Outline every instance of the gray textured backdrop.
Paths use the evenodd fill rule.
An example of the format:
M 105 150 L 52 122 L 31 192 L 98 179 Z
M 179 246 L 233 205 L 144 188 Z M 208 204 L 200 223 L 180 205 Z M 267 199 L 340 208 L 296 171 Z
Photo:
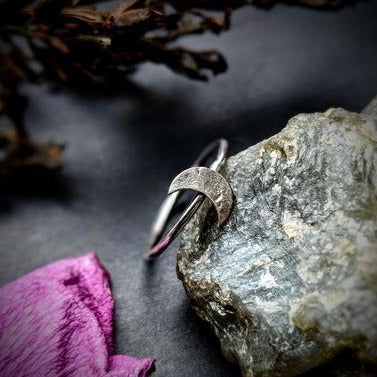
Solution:
M 235 13 L 231 31 L 219 37 L 211 36 L 188 38 L 183 42 L 195 48 L 217 47 L 227 56 L 230 67 L 228 72 L 205 84 L 188 81 L 171 73 L 161 66 L 145 65 L 132 78 L 133 85 L 123 94 L 94 93 L 63 88 L 28 87 L 24 90 L 32 98 L 27 113 L 27 124 L 35 138 L 66 142 L 68 147 L 64 156 L 64 168 L 60 177 L 50 182 L 32 181 L 9 188 L 0 200 L 0 284 L 4 283 L 47 263 L 61 258 L 79 255 L 88 250 L 96 251 L 111 274 L 116 305 L 116 351 L 142 357 L 152 356 L 157 359 L 156 377 L 221 377 L 238 376 L 238 370 L 223 359 L 216 339 L 191 311 L 184 292 L 175 275 L 175 245 L 149 269 L 142 261 L 150 223 L 172 177 L 189 164 L 203 146 L 215 137 L 224 136 L 229 139 L 234 152 L 273 134 L 282 128 L 290 117 L 299 112 L 321 111 L 331 106 L 339 106 L 358 111 L 377 93 L 377 2 L 371 1 L 337 12 L 326 13 L 297 7 L 277 6 L 269 11 L 245 8 Z

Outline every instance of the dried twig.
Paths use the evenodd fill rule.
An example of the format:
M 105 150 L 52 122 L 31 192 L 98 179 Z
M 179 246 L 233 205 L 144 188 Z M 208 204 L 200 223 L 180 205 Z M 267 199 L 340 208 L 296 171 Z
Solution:
M 225 71 L 227 67 L 225 59 L 219 52 L 213 50 L 195 51 L 175 46 L 174 42 L 182 36 L 206 32 L 221 33 L 229 28 L 232 8 L 250 3 L 261 6 L 271 6 L 279 0 L 120 0 L 117 6 L 104 9 L 96 7 L 94 0 L 0 0 L 0 114 L 7 115 L 15 125 L 17 146 L 20 150 L 25 149 L 30 151 L 30 143 L 23 121 L 23 117 L 26 101 L 18 92 L 19 83 L 46 80 L 65 82 L 123 83 L 126 75 L 132 71 L 136 65 L 148 61 L 164 64 L 174 71 L 189 78 L 199 80 L 207 80 L 211 73 L 216 75 Z M 283 0 L 279 2 L 306 4 L 312 6 L 336 5 L 340 1 L 328 0 Z M 219 16 L 215 16 L 204 9 L 216 9 L 223 13 Z M 0 159 L 0 171 L 8 171 L 1 168 L 6 163 Z M 5 159 L 9 165 L 9 152 Z

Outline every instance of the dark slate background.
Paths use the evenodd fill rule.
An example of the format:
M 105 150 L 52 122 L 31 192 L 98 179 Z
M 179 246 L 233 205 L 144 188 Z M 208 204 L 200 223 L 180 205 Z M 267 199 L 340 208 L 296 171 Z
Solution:
M 111 274 L 116 305 L 116 352 L 142 357 L 155 357 L 157 361 L 156 377 L 220 377 L 239 376 L 238 369 L 224 361 L 218 342 L 206 326 L 193 313 L 175 271 L 176 244 L 149 269 L 142 260 L 150 224 L 171 179 L 191 162 L 206 143 L 220 136 L 228 138 L 234 153 L 279 131 L 290 117 L 300 112 L 322 111 L 334 105 L 359 112 L 377 92 L 377 2 L 370 0 L 337 12 L 322 12 L 298 7 L 278 6 L 268 11 L 247 7 L 234 13 L 232 30 L 218 37 L 212 35 L 185 39 L 182 43 L 195 48 L 217 47 L 227 56 L 230 67 L 228 72 L 205 83 L 193 82 L 173 74 L 161 66 L 146 64 L 132 77 L 132 85 L 123 93 L 111 94 L 50 87 L 27 87 L 23 90 L 31 97 L 25 121 L 36 139 L 63 142 L 68 146 L 64 156 L 64 168 L 58 178 L 46 180 L 30 180 L 8 188 L 8 192 L 0 197 L 0 284 L 8 282 L 38 267 L 61 258 L 77 256 L 89 250 L 96 251 Z

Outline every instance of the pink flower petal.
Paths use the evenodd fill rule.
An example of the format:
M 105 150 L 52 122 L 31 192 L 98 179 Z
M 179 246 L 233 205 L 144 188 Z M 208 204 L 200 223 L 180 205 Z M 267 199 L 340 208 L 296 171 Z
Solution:
M 112 355 L 112 328 L 114 305 L 110 289 L 109 276 L 93 252 L 82 257 L 59 261 L 35 271 L 7 285 L 0 289 L 0 377 L 113 377 L 147 377 L 154 369 L 154 359 L 137 359 L 124 355 Z

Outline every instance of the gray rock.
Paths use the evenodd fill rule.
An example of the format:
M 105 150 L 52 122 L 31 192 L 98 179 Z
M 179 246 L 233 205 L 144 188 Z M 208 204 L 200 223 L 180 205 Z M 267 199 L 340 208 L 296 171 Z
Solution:
M 330 109 L 324 113 L 296 115 L 280 133 L 230 158 L 223 173 L 232 186 L 235 202 L 231 216 L 225 226 L 217 228 L 215 212 L 208 203 L 202 206 L 183 233 L 177 259 L 177 271 L 195 310 L 200 317 L 210 324 L 220 341 L 224 356 L 240 365 L 243 376 L 294 376 L 331 361 L 348 350 L 356 365 L 354 375 L 374 375 L 377 361 L 377 97 L 361 114 L 349 112 L 342 109 Z M 333 362 L 330 375 L 345 375 L 349 368 Z

